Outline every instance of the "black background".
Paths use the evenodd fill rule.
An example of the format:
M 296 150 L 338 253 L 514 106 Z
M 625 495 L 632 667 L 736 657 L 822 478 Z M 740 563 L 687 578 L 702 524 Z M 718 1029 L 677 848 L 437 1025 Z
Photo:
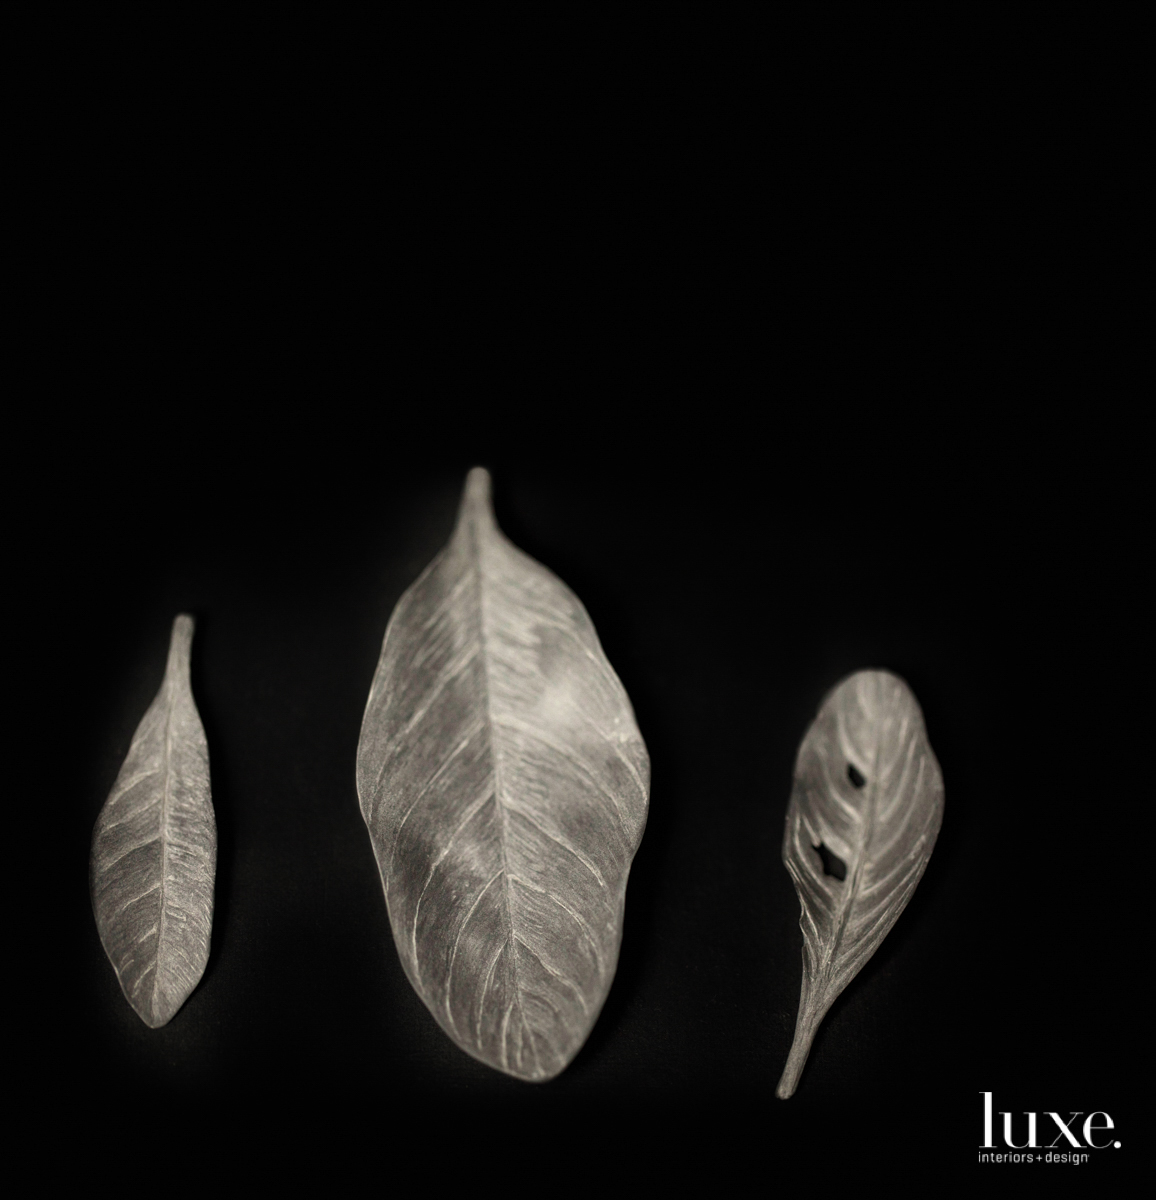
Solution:
M 39 836 L 16 874 L 50 900 L 15 907 L 13 922 L 50 910 L 52 951 L 29 983 L 38 1022 L 18 1027 L 25 1113 L 46 1148 L 67 1129 L 68 1155 L 36 1150 L 46 1172 L 77 1164 L 115 1176 L 109 1149 L 151 1128 L 177 1130 L 189 1181 L 241 1163 L 263 1178 L 315 1168 L 341 1180 L 376 1162 L 383 1188 L 398 1156 L 446 1179 L 525 1152 L 545 1179 L 582 1188 L 621 1168 L 641 1187 L 689 1170 L 786 1172 L 827 1185 L 871 1168 L 898 1178 L 982 1180 L 1060 1167 L 977 1167 L 983 1089 L 1001 1109 L 1111 1112 L 1124 1148 L 1094 1152 L 1087 1176 L 1116 1176 L 1142 1133 L 1133 1100 L 1137 924 L 1130 894 L 1147 866 L 1138 827 L 1149 767 L 1139 732 L 1141 501 L 1133 196 L 1119 178 L 1128 77 L 1093 109 L 1068 68 L 1083 61 L 1074 40 L 1039 89 L 1000 106 L 963 71 L 926 107 L 901 89 L 869 119 L 845 92 L 829 105 L 806 85 L 718 104 L 650 100 L 537 125 L 529 98 L 379 98 L 382 126 L 352 120 L 349 94 L 298 96 L 300 56 L 226 116 L 215 84 L 156 112 L 132 89 L 94 108 L 68 103 L 51 118 L 45 233 L 32 246 L 44 316 L 15 438 L 16 656 L 27 731 L 19 737 Z M 590 1041 L 558 1080 L 529 1086 L 482 1067 L 447 1041 L 402 976 L 353 783 L 358 727 L 387 619 L 397 599 L 449 536 L 465 471 L 488 466 L 502 529 L 580 595 L 630 696 L 652 760 L 651 816 L 630 878 L 619 972 Z M 801 972 L 797 898 L 778 856 L 795 752 L 824 692 L 862 666 L 892 669 L 917 693 L 946 782 L 945 823 L 925 877 L 894 931 L 826 1017 L 795 1098 L 772 1095 L 791 1041 Z M 203 981 L 168 1027 L 148 1031 L 124 1001 L 94 929 L 85 880 L 91 827 L 162 673 L 172 616 L 194 613 L 193 688 L 209 741 L 219 846 L 212 952 Z M 1023 66 L 1023 30 L 1006 33 Z

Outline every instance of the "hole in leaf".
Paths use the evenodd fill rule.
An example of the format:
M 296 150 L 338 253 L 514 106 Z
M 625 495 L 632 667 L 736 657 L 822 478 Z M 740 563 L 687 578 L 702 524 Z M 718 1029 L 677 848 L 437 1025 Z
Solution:
M 854 765 L 849 763 L 847 770 L 847 774 L 850 781 L 856 788 L 860 788 L 864 786 L 866 779 L 857 769 Z
M 834 854 L 825 844 L 821 843 L 815 847 L 821 858 L 825 875 L 833 877 L 841 881 L 846 879 L 847 870 L 845 862 L 835 854 Z

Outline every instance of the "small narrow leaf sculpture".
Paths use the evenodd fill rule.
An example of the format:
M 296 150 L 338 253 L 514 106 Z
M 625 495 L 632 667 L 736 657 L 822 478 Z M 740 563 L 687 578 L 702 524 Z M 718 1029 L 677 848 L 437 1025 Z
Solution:
M 207 743 L 190 687 L 189 662 L 194 623 L 190 616 L 180 614 L 174 621 L 165 675 L 159 692 L 139 724 L 125 760 L 94 828 L 90 870 L 91 896 L 100 937 L 128 1002 L 149 1027 L 166 1025 L 199 982 L 207 963 L 212 919 L 216 852 L 216 825 L 210 795 Z
M 783 845 L 783 860 L 799 894 L 804 941 L 802 987 L 794 1041 L 776 1093 L 784 1100 L 794 1093 L 817 1029 L 833 1002 L 879 946 L 909 900 L 928 863 L 942 820 L 945 791 L 940 768 L 928 741 L 920 707 L 905 682 L 884 671 L 861 671 L 844 680 L 826 697 L 799 747 Z
M 578 598 L 548 570 L 512 545 L 497 527 L 491 507 L 489 474 L 477 467 L 469 474 L 452 538 L 398 602 L 388 625 L 361 729 L 357 763 L 358 798 L 379 867 L 396 947 L 412 985 L 449 1038 L 482 1062 L 525 1080 L 545 1080 L 561 1072 L 577 1053 L 597 1018 L 616 970 L 629 868 L 642 836 L 649 796 L 649 758 L 626 695 Z

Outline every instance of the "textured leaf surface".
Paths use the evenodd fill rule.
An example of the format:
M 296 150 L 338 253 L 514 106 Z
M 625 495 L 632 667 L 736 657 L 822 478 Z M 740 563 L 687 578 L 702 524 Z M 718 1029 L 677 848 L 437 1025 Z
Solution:
M 209 952 L 216 853 L 216 826 L 210 796 L 208 753 L 205 736 L 191 693 L 188 668 L 194 620 L 182 614 L 174 620 L 165 677 L 157 695 L 138 726 L 125 761 L 95 826 L 91 858 L 91 895 L 100 938 L 128 1001 L 150 1028 L 164 1025 L 176 1013 L 202 976 Z
M 560 580 L 509 542 L 493 521 L 487 472 L 475 467 L 468 477 L 456 529 L 449 543 L 399 601 L 388 626 L 363 721 L 357 763 L 358 795 L 379 867 L 396 946 L 409 980 L 446 1033 L 468 1052 L 493 1067 L 528 1080 L 547 1079 L 563 1069 L 584 1042 L 606 997 L 617 963 L 628 871 L 644 830 L 649 790 L 649 759 L 625 691 L 605 657 L 584 606 Z
M 940 768 L 926 736 L 922 714 L 914 695 L 902 680 L 884 671 L 861 671 L 841 682 L 826 698 L 800 745 L 784 835 L 783 860 L 799 894 L 804 938 L 802 988 L 794 1042 L 776 1094 L 785 1099 L 794 1093 L 816 1030 L 835 999 L 875 951 L 908 902 L 929 860 L 943 816 L 944 790 Z

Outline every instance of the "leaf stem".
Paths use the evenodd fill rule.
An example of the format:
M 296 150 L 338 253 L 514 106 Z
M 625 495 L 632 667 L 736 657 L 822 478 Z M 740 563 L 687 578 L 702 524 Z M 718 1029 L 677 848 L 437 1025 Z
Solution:
M 794 1094 L 811 1048 L 814 1037 L 825 1013 L 808 1003 L 805 996 L 799 1006 L 794 1038 L 788 1058 L 776 1090 L 776 1096 L 781 1099 L 786 1099 Z

